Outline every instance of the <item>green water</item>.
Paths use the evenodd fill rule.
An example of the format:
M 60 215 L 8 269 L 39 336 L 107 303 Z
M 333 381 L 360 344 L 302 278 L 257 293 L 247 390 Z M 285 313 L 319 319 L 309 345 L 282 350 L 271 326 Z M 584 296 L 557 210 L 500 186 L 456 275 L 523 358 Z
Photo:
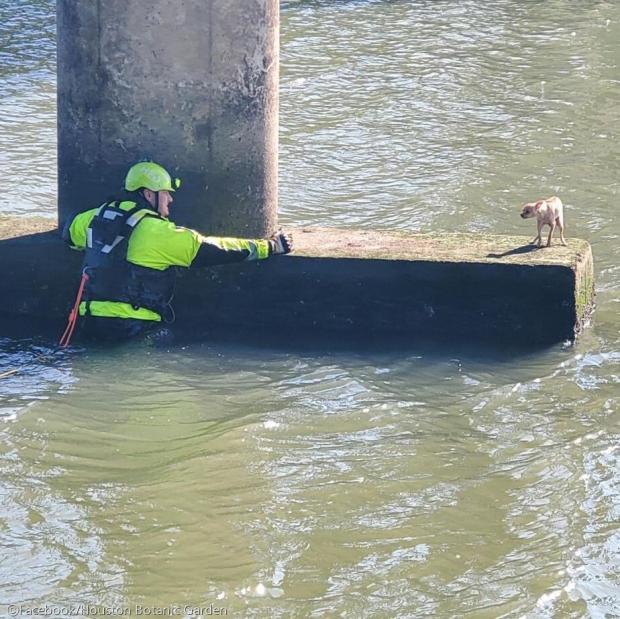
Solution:
M 136 344 L 117 351 L 75 350 L 0 381 L 0 615 L 9 614 L 9 606 L 75 608 L 81 604 L 136 613 L 136 605 L 161 608 L 226 608 L 230 617 L 612 617 L 620 615 L 619 384 L 620 380 L 619 289 L 617 200 L 620 177 L 620 4 L 613 2 L 317 1 L 282 3 L 281 158 L 281 223 L 392 229 L 531 233 L 531 225 L 518 217 L 520 203 L 556 192 L 565 201 L 568 234 L 590 240 L 596 260 L 597 308 L 594 322 L 578 344 L 528 353 L 495 349 L 413 346 L 411 350 L 387 351 L 316 346 L 303 350 L 284 342 L 250 346 L 209 342 L 158 349 Z M 0 0 L 0 171 L 12 181 L 3 189 L 2 213 L 55 215 L 54 2 Z M 0 339 L 0 372 L 45 352 L 45 341 Z

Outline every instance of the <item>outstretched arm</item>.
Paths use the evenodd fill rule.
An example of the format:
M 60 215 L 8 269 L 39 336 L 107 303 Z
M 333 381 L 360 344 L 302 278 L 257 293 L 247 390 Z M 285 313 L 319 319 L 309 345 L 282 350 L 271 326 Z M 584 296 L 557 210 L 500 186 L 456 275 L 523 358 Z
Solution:
M 177 226 L 173 223 L 163 219 L 152 217 L 145 217 L 136 228 L 128 248 L 127 260 L 135 264 L 161 270 L 171 267 L 199 267 L 251 260 L 260 260 L 279 253 L 287 253 L 292 250 L 292 244 L 288 236 L 280 232 L 269 239 L 243 239 L 223 237 L 207 237 L 194 230 Z
M 249 261 L 265 259 L 272 255 L 288 253 L 293 249 L 291 237 L 279 231 L 268 240 L 260 239 L 244 239 L 221 237 L 202 237 L 200 246 L 196 255 L 191 266 L 209 266 L 244 261 Z

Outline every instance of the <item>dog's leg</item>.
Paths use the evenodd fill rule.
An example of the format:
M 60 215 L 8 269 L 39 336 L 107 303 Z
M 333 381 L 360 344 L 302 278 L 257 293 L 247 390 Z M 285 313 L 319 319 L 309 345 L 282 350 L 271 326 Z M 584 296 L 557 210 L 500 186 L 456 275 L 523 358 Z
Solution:
M 539 248 L 542 244 L 541 233 L 542 229 L 542 225 L 540 221 L 537 221 L 537 235 L 532 242 L 532 244 L 537 244 Z
M 552 241 L 552 236 L 555 229 L 555 221 L 551 224 L 549 224 L 550 228 L 550 229 L 547 242 L 547 247 L 551 247 Z
M 564 237 L 564 227 L 563 218 L 559 217 L 558 217 L 556 221 L 560 232 L 561 243 L 564 247 L 565 246 L 567 245 L 566 241 Z

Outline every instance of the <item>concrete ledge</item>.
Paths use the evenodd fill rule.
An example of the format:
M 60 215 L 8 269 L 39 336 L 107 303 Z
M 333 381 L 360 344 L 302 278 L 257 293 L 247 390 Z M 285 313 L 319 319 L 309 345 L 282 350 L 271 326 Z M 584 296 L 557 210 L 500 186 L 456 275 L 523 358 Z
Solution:
M 586 240 L 570 239 L 568 247 L 534 248 L 528 244 L 530 237 L 493 236 L 466 234 L 420 234 L 311 228 L 294 230 L 296 253 L 262 262 L 184 271 L 179 279 L 175 303 L 177 315 L 176 329 L 187 330 L 198 337 L 218 333 L 284 333 L 308 339 L 324 334 L 381 341 L 385 337 L 395 337 L 406 344 L 420 338 L 489 340 L 535 346 L 574 339 L 586 322 L 593 307 L 594 289 L 592 252 Z M 0 315 L 41 319 L 53 329 L 60 329 L 76 290 L 81 256 L 65 247 L 54 230 L 55 221 L 19 218 L 0 218 L 0 256 L 5 274 L 0 289 L 4 301 Z

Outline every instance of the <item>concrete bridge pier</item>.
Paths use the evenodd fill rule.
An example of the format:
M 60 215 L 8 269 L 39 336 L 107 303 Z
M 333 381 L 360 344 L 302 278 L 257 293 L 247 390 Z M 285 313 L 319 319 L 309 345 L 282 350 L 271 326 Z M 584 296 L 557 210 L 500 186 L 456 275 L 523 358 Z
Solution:
M 175 204 L 175 222 L 212 233 L 245 236 L 269 236 L 277 227 L 278 38 L 279 26 L 279 0 L 58 0 L 58 124 L 59 226 L 73 213 L 87 209 L 119 192 L 128 166 L 142 158 L 159 161 L 184 182 Z

